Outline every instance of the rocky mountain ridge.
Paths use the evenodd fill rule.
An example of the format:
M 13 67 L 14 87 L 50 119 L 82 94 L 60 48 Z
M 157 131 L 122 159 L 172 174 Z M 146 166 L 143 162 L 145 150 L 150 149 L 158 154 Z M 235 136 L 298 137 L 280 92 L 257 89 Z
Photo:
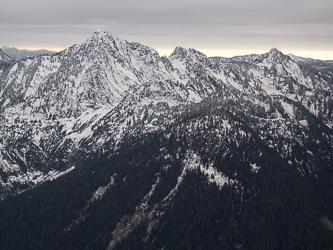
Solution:
M 288 56 L 284 55 L 275 48 L 250 63 L 244 64 L 218 62 L 193 49 L 177 47 L 169 58 L 160 57 L 156 51 L 143 45 L 116 38 L 101 30 L 96 30 L 92 37 L 82 44 L 75 45 L 58 54 L 17 61 L 1 74 L 0 101 L 1 118 L 4 122 L 2 126 L 1 151 L 2 186 L 7 190 L 12 189 L 14 183 L 32 183 L 37 184 L 53 175 L 55 170 L 58 174 L 74 166 L 77 154 L 88 155 L 111 143 L 114 147 L 122 140 L 122 136 L 140 124 L 148 131 L 159 129 L 166 123 L 172 123 L 176 113 L 170 111 L 175 108 L 182 112 L 180 107 L 201 102 L 208 98 L 218 98 L 225 101 L 233 100 L 252 102 L 256 109 L 262 109 L 265 117 L 270 113 L 271 122 L 276 123 L 276 119 L 287 117 L 294 123 L 308 124 L 296 119 L 294 112 L 296 103 L 313 115 L 320 118 L 328 129 L 332 129 L 332 72 L 324 72 L 311 68 L 302 68 Z M 280 103 L 283 113 L 276 110 L 271 105 L 276 102 Z M 257 125 L 253 124 L 254 130 Z
M 50 54 L 55 54 L 56 52 L 43 49 L 39 50 L 26 50 L 18 49 L 14 47 L 3 46 L 2 45 L 1 50 L 5 53 L 13 60 L 18 60 L 27 58 L 32 57 L 36 57 L 42 55 Z
M 10 56 L 7 55 L 4 51 L 0 49 L 0 61 L 7 63 L 11 61 L 12 60 Z

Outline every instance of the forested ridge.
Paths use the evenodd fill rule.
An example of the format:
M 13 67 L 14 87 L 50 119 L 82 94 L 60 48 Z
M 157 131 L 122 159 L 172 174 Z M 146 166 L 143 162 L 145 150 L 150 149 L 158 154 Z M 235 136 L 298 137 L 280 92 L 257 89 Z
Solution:
M 116 249 L 333 249 L 333 232 L 320 223 L 323 217 L 332 218 L 332 166 L 328 165 L 316 172 L 317 177 L 307 174 L 302 176 L 297 169 L 288 163 L 289 158 L 284 158 L 263 139 L 251 126 L 251 117 L 237 115 L 237 105 L 227 106 L 211 101 L 192 106 L 178 117 L 174 123 L 159 131 L 144 134 L 128 135 L 117 149 L 103 154 L 97 153 L 92 158 L 82 161 L 74 170 L 63 176 L 15 196 L 9 196 L 0 203 L 0 249 L 106 249 L 117 235 L 113 233 L 121 221 L 131 221 L 132 216 L 139 212 L 138 204 L 147 196 L 147 203 L 138 224 L 134 223 L 124 239 L 111 246 Z M 221 186 L 215 182 L 208 182 L 210 177 L 198 168 L 183 169 L 189 154 L 195 154 L 206 170 L 211 165 L 230 179 Z M 105 192 L 93 199 L 93 194 L 101 187 L 105 187 Z M 174 192 L 170 201 L 165 200 L 178 183 L 178 187 Z M 254 163 L 261 168 L 255 172 L 250 166 Z M 315 137 L 323 136 L 315 131 L 309 133 Z M 229 126 L 225 126 L 224 121 L 228 121 Z M 146 195 L 153 189 L 152 195 Z

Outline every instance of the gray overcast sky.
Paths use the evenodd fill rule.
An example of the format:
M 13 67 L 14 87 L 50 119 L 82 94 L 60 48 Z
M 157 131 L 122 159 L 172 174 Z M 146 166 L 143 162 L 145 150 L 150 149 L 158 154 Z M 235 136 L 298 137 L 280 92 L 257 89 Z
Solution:
M 269 51 L 273 46 L 287 53 L 292 52 L 299 55 L 328 59 L 333 59 L 333 0 L 202 0 L 123 0 L 117 1 L 111 0 L 51 0 L 11 0 L 2 2 L 0 6 L 0 46 L 14 46 L 20 48 L 35 48 L 64 49 L 74 44 L 84 42 L 98 28 L 103 29 L 112 35 L 131 41 L 139 42 L 156 49 L 161 54 L 170 54 L 174 47 L 180 45 L 197 49 L 208 55 L 228 56 Z

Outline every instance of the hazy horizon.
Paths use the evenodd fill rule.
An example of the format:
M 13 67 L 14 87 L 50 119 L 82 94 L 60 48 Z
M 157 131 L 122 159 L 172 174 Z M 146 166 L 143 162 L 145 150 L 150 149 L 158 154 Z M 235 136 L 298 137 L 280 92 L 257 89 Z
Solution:
M 194 48 L 204 54 L 208 57 L 220 57 L 231 58 L 237 56 L 242 56 L 254 54 L 263 54 L 268 52 L 272 48 L 265 50 L 256 51 L 246 50 L 202 50 Z M 278 48 L 276 49 L 280 50 L 284 55 L 292 54 L 299 57 L 315 59 L 320 60 L 333 60 L 333 52 L 327 53 L 323 52 L 309 51 L 283 51 Z M 11 48 L 13 47 L 20 50 L 36 51 L 41 50 L 46 50 L 54 52 L 60 52 L 68 48 L 20 48 L 12 46 L 4 45 L 0 47 L 1 48 L 5 46 Z M 165 56 L 169 57 L 175 48 L 171 49 L 159 49 L 153 48 L 158 52 L 160 56 Z
M 257 51 L 251 50 L 215 50 L 205 49 L 201 50 L 196 48 L 193 48 L 205 54 L 208 57 L 224 57 L 229 58 L 237 56 L 242 56 L 254 54 L 262 54 L 267 53 L 271 49 L 275 47 L 273 47 L 267 50 L 255 50 Z M 292 54 L 296 56 L 307 58 L 322 60 L 333 60 L 333 52 L 329 52 L 307 51 L 284 51 L 277 48 L 279 50 L 285 55 Z M 5 46 L 11 48 L 13 47 L 20 50 L 36 51 L 41 50 L 46 50 L 54 52 L 61 52 L 69 47 L 63 48 L 19 48 L 14 46 L 2 45 L 1 48 Z M 160 56 L 165 56 L 169 57 L 176 47 L 172 49 L 161 49 L 151 47 L 158 52 Z M 131 41 L 134 42 L 136 41 Z

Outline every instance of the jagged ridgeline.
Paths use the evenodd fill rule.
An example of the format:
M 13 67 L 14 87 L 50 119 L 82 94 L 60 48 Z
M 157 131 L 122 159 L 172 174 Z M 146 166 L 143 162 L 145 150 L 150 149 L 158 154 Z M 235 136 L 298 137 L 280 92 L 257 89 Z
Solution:
M 197 50 L 179 47 L 167 58 L 159 56 L 155 50 L 142 45 L 115 38 L 103 31 L 97 29 L 93 36 L 80 45 L 75 45 L 60 53 L 13 61 L 4 61 L 0 70 L 0 182 L 1 186 L 0 219 L 0 249 L 333 249 L 333 221 L 332 98 L 332 62 L 307 59 L 283 54 L 275 48 L 265 54 L 231 58 L 208 58 Z

